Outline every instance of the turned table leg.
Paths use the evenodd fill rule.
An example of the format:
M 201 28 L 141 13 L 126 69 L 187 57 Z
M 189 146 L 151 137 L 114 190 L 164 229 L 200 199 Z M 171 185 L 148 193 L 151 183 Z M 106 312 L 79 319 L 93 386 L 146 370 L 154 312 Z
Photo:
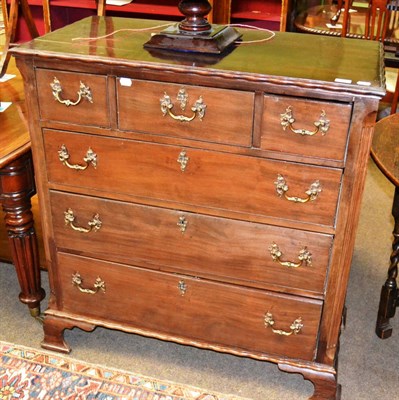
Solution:
M 37 242 L 31 209 L 31 198 L 35 193 L 35 187 L 31 153 L 29 150 L 28 152 L 0 169 L 0 199 L 5 215 L 5 222 L 12 253 L 13 262 L 15 266 L 21 290 L 19 297 L 20 301 L 28 305 L 32 316 L 37 317 L 40 315 L 40 301 L 45 297 L 45 292 L 41 287 L 40 270 L 40 266 Z
M 388 277 L 382 288 L 379 306 L 376 328 L 376 334 L 383 339 L 390 337 L 392 333 L 392 328 L 389 322 L 390 318 L 394 318 L 396 307 L 399 302 L 399 293 L 397 285 L 397 281 L 399 256 L 399 188 L 396 186 L 393 204 L 392 213 L 395 222 L 393 234 L 394 238 L 392 246 L 392 251 L 390 259 L 390 265 L 388 271 Z

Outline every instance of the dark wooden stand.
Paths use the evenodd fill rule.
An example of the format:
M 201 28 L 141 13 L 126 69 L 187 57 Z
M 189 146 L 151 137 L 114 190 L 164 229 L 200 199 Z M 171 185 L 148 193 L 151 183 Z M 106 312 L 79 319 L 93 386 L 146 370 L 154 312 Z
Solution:
M 399 305 L 399 294 L 397 282 L 399 255 L 399 189 L 396 185 L 392 210 L 392 214 L 395 220 L 393 234 L 394 239 L 392 245 L 392 252 L 390 258 L 390 264 L 388 270 L 387 279 L 385 283 L 382 287 L 377 320 L 376 332 L 379 337 L 383 339 L 390 337 L 392 334 L 392 328 L 389 322 L 389 320 L 395 316 L 396 307 Z
M 211 25 L 205 17 L 210 12 L 212 7 L 207 0 L 191 1 L 193 0 L 182 0 L 179 4 L 179 10 L 186 17 L 183 21 L 166 29 L 160 33 L 153 35 L 149 41 L 143 45 L 145 48 L 177 51 L 216 54 L 220 54 L 233 45 L 242 35 L 231 27 Z
M 399 174 L 397 166 L 397 153 L 391 149 L 397 149 L 399 138 L 397 133 L 399 128 L 399 114 L 394 114 L 379 121 L 376 125 L 371 155 L 381 171 L 395 186 L 395 192 L 393 202 L 392 213 L 395 222 L 394 224 L 392 250 L 388 272 L 386 281 L 382 287 L 378 313 L 376 327 L 376 334 L 383 339 L 390 337 L 392 334 L 392 328 L 389 322 L 390 318 L 394 318 L 396 308 L 399 304 L 399 292 L 397 283 L 399 256 Z
M 32 38 L 35 38 L 39 36 L 39 34 L 33 19 L 29 5 L 27 0 L 12 0 L 10 6 L 9 14 L 5 16 L 6 20 L 6 29 L 5 42 L 0 60 L 0 77 L 4 75 L 6 72 L 10 58 L 9 49 L 14 43 L 16 35 L 18 21 L 19 7 L 21 7 L 22 13 L 26 23 L 29 32 Z

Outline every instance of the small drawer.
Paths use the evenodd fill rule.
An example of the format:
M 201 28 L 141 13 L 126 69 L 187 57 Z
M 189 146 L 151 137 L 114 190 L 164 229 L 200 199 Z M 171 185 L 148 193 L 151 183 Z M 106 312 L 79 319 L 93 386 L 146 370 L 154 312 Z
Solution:
M 325 280 L 332 244 L 332 236 L 310 232 L 214 217 L 186 212 L 159 208 L 51 191 L 52 214 L 56 248 L 69 250 L 82 255 L 90 256 L 117 262 L 134 262 L 140 265 L 167 270 L 177 270 L 198 276 L 266 288 L 272 286 L 282 291 L 288 290 L 300 294 L 305 290 L 314 295 L 323 296 Z M 98 215 L 98 227 L 92 222 L 95 215 Z
M 244 92 L 184 85 L 180 85 L 149 81 L 133 80 L 125 78 L 117 79 L 118 123 L 121 130 L 137 131 L 170 136 L 249 147 L 252 142 L 252 133 L 254 102 L 254 94 L 250 92 Z
M 343 104 L 267 95 L 264 98 L 263 120 L 261 138 L 261 149 L 296 155 L 300 157 L 306 156 L 318 159 L 324 159 L 344 162 L 345 158 L 352 108 L 351 104 Z
M 44 135 L 49 182 L 96 190 L 133 195 L 141 199 L 152 199 L 213 209 L 244 213 L 246 220 L 250 215 L 271 217 L 280 220 L 285 219 L 334 227 L 340 189 L 342 171 L 338 169 L 275 161 L 261 158 L 189 148 L 110 138 L 59 131 L 45 130 Z M 84 170 L 73 170 L 74 165 L 81 165 Z M 96 164 L 90 162 L 94 152 Z
M 96 75 L 64 72 L 56 70 L 52 70 L 36 69 L 36 75 L 41 119 L 75 124 L 89 126 L 110 127 L 110 122 L 108 106 L 107 81 L 107 77 Z
M 314 359 L 321 313 L 322 302 L 294 296 L 280 295 L 270 292 L 214 282 L 186 276 L 152 271 L 58 252 L 59 272 L 59 292 L 57 296 L 57 303 L 60 310 L 65 312 L 105 321 L 125 324 L 141 333 L 168 335 L 171 340 L 187 339 L 187 343 L 194 341 L 246 351 L 301 359 L 310 361 Z

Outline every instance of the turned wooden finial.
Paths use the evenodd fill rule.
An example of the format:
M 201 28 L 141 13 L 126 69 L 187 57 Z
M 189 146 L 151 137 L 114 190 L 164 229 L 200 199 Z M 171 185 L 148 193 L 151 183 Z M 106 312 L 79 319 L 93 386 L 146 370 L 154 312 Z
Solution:
M 189 33 L 198 33 L 205 32 L 211 30 L 211 25 L 205 17 L 208 15 L 212 8 L 208 0 L 204 0 L 181 0 L 178 6 L 179 10 L 186 18 L 179 24 L 179 30 Z

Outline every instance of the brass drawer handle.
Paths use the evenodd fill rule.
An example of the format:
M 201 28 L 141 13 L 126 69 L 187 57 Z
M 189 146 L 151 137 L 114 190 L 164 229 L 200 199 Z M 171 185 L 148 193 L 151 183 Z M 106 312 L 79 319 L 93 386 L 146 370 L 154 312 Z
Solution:
M 181 296 L 184 296 L 187 290 L 187 285 L 185 281 L 184 280 L 180 280 L 178 283 L 178 288 Z
M 69 161 L 70 155 L 67 148 L 64 144 L 62 144 L 59 151 L 58 152 L 60 162 L 64 165 L 71 169 L 78 170 L 85 170 L 89 167 L 90 163 L 95 169 L 97 165 L 97 155 L 90 147 L 87 151 L 85 156 L 82 160 L 86 163 L 85 165 L 75 164 L 70 164 Z
M 311 184 L 309 188 L 305 193 L 308 197 L 302 198 L 294 196 L 288 196 L 286 193 L 289 188 L 284 177 L 282 175 L 278 174 L 276 183 L 274 182 L 278 196 L 282 197 L 283 195 L 288 200 L 297 203 L 305 203 L 309 201 L 315 201 L 322 189 L 319 180 L 317 180 Z
M 188 222 L 184 216 L 180 216 L 182 217 L 179 217 L 179 221 L 177 222 L 177 226 L 179 227 L 182 234 L 186 231 L 188 223 Z
M 105 283 L 100 277 L 97 278 L 94 284 L 94 289 L 90 289 L 84 288 L 81 286 L 83 282 L 83 279 L 82 279 L 80 274 L 78 272 L 72 275 L 72 284 L 78 288 L 82 293 L 92 294 L 96 294 L 97 293 L 101 290 L 105 293 L 106 292 Z
M 205 115 L 206 105 L 203 100 L 201 95 L 191 108 L 193 115 L 191 116 L 179 115 L 175 115 L 172 111 L 174 105 L 171 100 L 170 96 L 165 92 L 163 97 L 160 100 L 160 105 L 163 116 L 168 115 L 173 119 L 182 122 L 189 122 L 194 120 L 197 116 L 201 121 Z M 184 111 L 188 100 L 188 96 L 185 89 L 180 89 L 177 96 L 177 99 L 180 103 L 180 108 Z
M 80 81 L 80 87 L 78 93 L 77 91 L 78 99 L 74 101 L 67 99 L 65 100 L 61 98 L 62 88 L 60 81 L 55 77 L 53 81 L 50 85 L 52 89 L 53 96 L 58 103 L 64 104 L 68 107 L 71 106 L 75 106 L 79 104 L 81 100 L 85 98 L 91 103 L 93 103 L 92 94 L 90 88 Z
M 92 219 L 88 223 L 89 228 L 80 227 L 75 225 L 74 223 L 76 218 L 72 209 L 70 207 L 68 210 L 64 212 L 64 220 L 66 225 L 70 225 L 72 229 L 78 232 L 84 233 L 88 233 L 92 231 L 96 231 L 100 229 L 102 225 L 102 222 L 99 217 L 99 214 L 95 214 Z
M 298 262 L 282 261 L 281 258 L 283 254 L 279 247 L 276 243 L 272 243 L 272 244 L 269 248 L 270 253 L 273 260 L 279 263 L 280 265 L 291 268 L 297 268 L 301 266 L 312 266 L 312 254 L 308 250 L 306 246 L 301 249 L 298 254 Z
M 296 129 L 292 126 L 295 122 L 292 111 L 292 107 L 288 106 L 285 112 L 280 115 L 281 121 L 281 125 L 284 131 L 288 128 L 293 132 L 299 134 L 303 136 L 312 136 L 316 134 L 320 131 L 322 135 L 325 135 L 329 129 L 330 125 L 330 121 L 327 119 L 326 114 L 324 110 L 322 110 L 320 115 L 319 120 L 314 122 L 315 130 L 311 131 L 304 129 Z
M 303 327 L 302 318 L 300 317 L 295 320 L 294 321 L 290 326 L 290 331 L 286 331 L 278 329 L 274 329 L 273 327 L 275 323 L 272 313 L 268 311 L 265 315 L 264 320 L 265 327 L 271 327 L 274 334 L 285 336 L 291 336 L 292 334 L 296 334 L 295 335 L 299 333 Z
M 186 151 L 184 150 L 182 150 L 179 155 L 177 161 L 180 165 L 180 168 L 183 173 L 185 171 L 188 164 L 189 158 L 186 154 Z

